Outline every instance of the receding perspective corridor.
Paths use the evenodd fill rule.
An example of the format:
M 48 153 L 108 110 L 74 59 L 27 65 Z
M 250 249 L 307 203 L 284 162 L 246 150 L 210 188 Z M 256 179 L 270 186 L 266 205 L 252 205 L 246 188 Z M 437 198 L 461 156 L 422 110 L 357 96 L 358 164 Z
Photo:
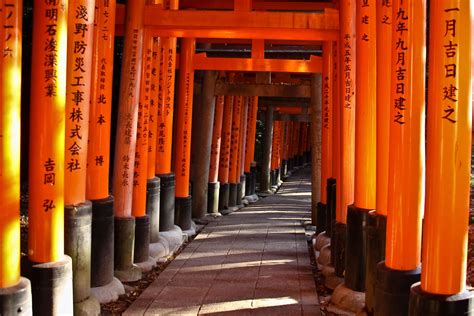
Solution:
M 208 224 L 201 232 L 140 296 L 129 308 L 124 315 L 207 314 L 244 315 L 249 314 L 256 315 L 319 315 L 319 304 L 309 254 L 304 225 L 310 222 L 311 188 L 309 167 L 298 171 L 281 186 L 277 194 L 262 199 L 258 202 Z

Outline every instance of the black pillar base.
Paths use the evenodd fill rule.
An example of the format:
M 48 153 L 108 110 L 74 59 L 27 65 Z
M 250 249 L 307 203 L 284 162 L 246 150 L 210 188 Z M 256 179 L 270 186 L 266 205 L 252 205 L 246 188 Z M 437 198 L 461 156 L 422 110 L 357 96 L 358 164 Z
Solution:
M 279 185 L 280 185 L 281 178 L 280 169 L 279 167 L 277 170 L 276 168 L 276 176 L 275 174 L 276 180 L 276 184 Z
M 297 167 L 301 167 L 303 163 L 303 159 L 302 155 L 298 155 L 297 157 L 296 155 L 296 165 Z
M 39 264 L 31 263 L 31 281 L 33 308 L 33 315 L 73 315 L 74 311 L 73 298 L 72 265 L 72 261 L 70 257 L 66 255 L 59 261 Z
M 331 253 L 334 252 L 334 262 L 333 260 L 335 271 L 335 275 L 339 277 L 344 277 L 345 263 L 346 238 L 347 224 L 336 222 L 334 226 L 334 244 L 332 242 L 331 245 L 335 245 L 331 248 Z
M 91 269 L 91 287 L 99 287 L 104 286 L 112 282 L 114 277 L 114 200 L 112 196 L 109 196 L 108 198 L 92 201 L 92 224 Z
M 160 205 L 159 228 L 160 231 L 169 231 L 174 229 L 175 215 L 175 175 L 172 173 L 168 174 L 158 175 L 161 181 Z
M 207 212 L 211 214 L 215 214 L 218 213 L 219 207 L 220 187 L 219 181 L 215 183 L 208 183 L 208 197 Z
M 453 295 L 437 295 L 428 293 L 423 291 L 420 286 L 420 283 L 416 283 L 410 288 L 409 311 L 408 316 L 446 316 L 469 315 L 474 315 L 474 293 L 471 291 L 466 291 Z
M 0 315 L 20 315 L 18 316 L 27 315 L 32 315 L 32 303 L 31 288 L 30 281 L 27 279 L 22 277 L 17 285 L 11 287 L 5 288 L 0 288 Z
M 327 208 L 326 204 L 319 202 L 317 205 L 317 209 L 316 228 L 316 235 L 318 235 L 322 232 L 326 230 L 326 218 Z
M 135 230 L 135 217 L 115 217 L 114 248 L 114 274 L 121 282 L 131 282 L 139 280 L 142 276 L 141 271 L 137 266 L 133 264 L 134 258 Z
M 330 179 L 327 179 L 327 201 L 325 219 L 326 219 L 325 228 L 327 236 L 331 237 L 333 229 L 333 226 L 335 222 L 336 195 L 336 179 L 332 178 L 328 178 Z
M 242 190 L 242 183 L 238 183 L 237 185 L 236 194 L 236 205 L 241 205 L 242 203 L 242 194 L 241 196 Z
M 229 206 L 229 191 L 230 187 L 229 183 L 223 183 L 220 185 L 219 194 L 219 202 L 218 209 L 221 210 L 227 209 Z
M 380 262 L 377 266 L 376 286 L 375 297 L 375 305 L 374 314 L 379 315 L 390 316 L 407 315 L 408 313 L 410 290 L 411 286 L 420 280 L 421 269 L 409 270 L 404 271 L 391 269 L 385 266 L 385 262 Z
M 147 185 L 146 208 L 146 213 L 149 218 L 149 230 L 150 234 L 149 243 L 155 243 L 159 241 L 160 215 L 160 189 L 161 187 L 160 182 L 160 178 L 156 177 L 147 180 Z
M 256 190 L 257 178 L 258 177 L 257 172 L 257 168 L 258 167 L 255 166 L 251 167 L 252 178 L 251 187 L 251 194 L 249 195 L 253 195 L 256 194 Z
M 92 202 L 86 201 L 76 206 L 68 205 L 64 207 L 64 248 L 65 254 L 69 256 L 72 260 L 73 289 L 74 297 L 74 304 L 85 300 L 90 296 L 91 278 L 91 242 L 92 220 Z
M 135 217 L 135 230 L 134 253 L 134 263 L 138 263 L 145 262 L 149 260 L 149 254 L 150 232 L 150 217 L 147 215 L 140 217 Z
M 245 184 L 245 196 L 249 196 L 253 194 L 252 191 L 253 173 L 249 172 L 251 173 L 245 173 L 245 179 L 246 177 Z
M 180 197 L 176 197 L 175 202 L 176 211 L 175 216 L 175 224 L 179 226 L 183 231 L 190 230 L 192 226 L 192 198 L 193 197 L 189 196 L 184 198 Z
M 236 183 L 230 183 L 229 186 L 229 196 L 228 207 L 233 207 L 237 205 L 237 200 L 238 184 Z
M 365 290 L 365 275 L 366 267 L 365 269 L 366 251 L 366 233 L 365 228 L 368 214 L 370 210 L 359 208 L 353 205 L 349 205 L 347 213 L 347 233 L 346 252 L 345 256 L 346 260 L 345 273 L 345 285 L 350 289 L 355 291 L 364 292 Z
M 375 288 L 377 264 L 385 259 L 386 220 L 386 216 L 377 214 L 376 211 L 370 211 L 367 217 L 366 234 L 367 239 L 366 248 L 366 266 L 365 291 L 366 293 L 365 298 L 366 310 L 369 315 L 373 315 L 375 304 Z
M 245 174 L 242 174 L 240 177 L 240 184 L 239 189 L 238 191 L 241 198 L 241 200 L 245 197 L 246 187 L 246 182 L 247 182 Z M 241 202 L 240 204 L 242 204 Z
M 282 160 L 281 167 L 281 176 L 283 179 L 287 176 L 288 170 L 288 161 L 286 160 Z
M 294 169 L 295 165 L 295 159 L 293 158 L 289 158 L 288 161 L 288 172 L 292 171 Z
M 273 187 L 277 185 L 276 174 L 276 169 L 270 171 L 271 186 Z
M 307 164 L 311 163 L 311 151 L 307 151 L 305 154 L 306 158 L 306 163 L 309 163 Z

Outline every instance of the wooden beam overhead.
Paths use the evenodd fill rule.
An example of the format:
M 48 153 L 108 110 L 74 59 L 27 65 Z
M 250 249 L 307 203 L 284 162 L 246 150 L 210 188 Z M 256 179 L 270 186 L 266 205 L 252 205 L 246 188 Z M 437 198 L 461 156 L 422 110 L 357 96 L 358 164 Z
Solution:
M 311 118 L 310 115 L 306 114 L 285 114 L 275 113 L 274 116 L 274 120 L 277 121 L 288 121 L 307 122 L 311 122 Z
M 230 84 L 222 82 L 218 82 L 216 85 L 215 95 L 233 95 L 254 96 L 277 97 L 300 98 L 310 98 L 310 85 L 292 85 L 270 84 Z
M 252 7 L 253 10 L 260 11 L 320 11 L 329 8 L 335 8 L 334 3 L 328 2 L 313 2 L 291 1 L 254 1 Z M 199 1 L 191 0 L 180 0 L 180 8 L 186 9 L 211 10 L 233 10 L 233 1 L 211 0 L 203 0 Z
M 327 10 L 323 13 L 269 12 L 249 12 L 219 11 L 169 10 L 162 10 L 161 6 L 153 5 L 147 5 L 144 14 L 144 22 L 146 26 L 157 27 L 174 27 L 217 28 L 257 28 L 290 29 L 313 30 L 338 30 L 339 26 L 339 18 L 337 10 Z M 295 40 L 299 38 L 298 34 L 292 34 Z
M 194 61 L 195 69 L 198 70 L 213 70 L 228 71 L 251 72 L 275 72 L 298 73 L 321 73 L 322 65 L 321 57 L 311 56 L 311 60 L 298 60 L 276 59 L 244 58 L 224 58 L 206 57 L 206 53 L 200 53 L 195 55 Z
M 152 35 L 159 36 L 204 38 L 229 38 L 306 41 L 318 41 L 337 40 L 339 24 L 338 10 L 332 9 L 327 9 L 322 13 L 278 12 L 262 12 L 258 11 L 248 12 L 221 11 L 175 10 L 163 10 L 160 5 L 147 5 L 144 14 L 144 21 L 145 27 L 150 29 Z M 117 6 L 117 34 L 123 33 L 124 6 Z
M 289 101 L 281 98 L 260 97 L 259 100 L 259 106 L 270 106 L 282 108 L 288 108 L 286 107 L 297 108 L 308 108 L 310 103 L 310 99 L 309 98 L 296 101 L 294 100 Z

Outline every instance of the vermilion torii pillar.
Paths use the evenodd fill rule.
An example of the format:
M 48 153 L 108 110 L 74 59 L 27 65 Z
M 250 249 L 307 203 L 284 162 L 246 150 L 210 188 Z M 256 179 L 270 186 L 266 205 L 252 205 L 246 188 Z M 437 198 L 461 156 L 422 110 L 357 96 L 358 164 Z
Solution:
M 424 203 L 425 151 L 425 23 L 426 2 L 421 0 L 398 0 L 393 2 L 392 39 L 390 137 L 386 248 L 386 259 L 377 266 L 375 314 L 386 315 L 408 314 L 408 301 L 411 285 L 419 280 L 421 263 L 421 232 Z
M 284 138 L 282 156 L 282 178 L 284 179 L 287 177 L 288 173 L 288 162 L 289 156 L 289 145 L 290 125 L 290 121 L 285 121 L 284 124 Z
M 311 135 L 311 183 L 312 187 L 311 202 L 312 202 L 311 215 L 312 224 L 317 225 L 317 218 L 316 206 L 320 202 L 321 196 L 320 197 L 321 189 L 321 154 L 322 148 L 321 144 L 322 132 L 322 74 L 312 74 L 311 81 Z
M 335 237 L 332 250 L 335 254 L 336 261 L 334 263 L 336 275 L 342 277 L 345 267 L 345 255 L 347 212 L 347 206 L 354 203 L 354 171 L 355 139 L 356 83 L 356 13 L 356 0 L 340 0 L 340 25 L 339 54 L 340 63 L 339 72 L 340 93 L 341 97 L 340 101 L 342 105 L 340 109 L 340 128 L 341 134 L 340 153 L 340 164 L 341 166 L 339 184 L 337 190 Z
M 30 117 L 30 137 L 29 160 L 29 215 L 28 238 L 28 258 L 32 265 L 31 278 L 32 282 L 33 314 L 73 314 L 72 266 L 70 257 L 64 255 L 64 172 L 66 100 L 67 32 L 68 9 L 67 0 L 48 2 L 35 0 L 33 35 L 32 74 Z M 60 272 L 58 279 L 53 279 L 47 276 Z M 52 16 L 51 12 L 58 13 Z
M 293 164 L 291 160 L 292 141 L 293 129 L 293 125 L 294 125 L 292 121 L 288 121 L 287 124 L 286 140 L 285 147 L 286 153 L 285 157 L 287 161 L 286 166 L 286 178 L 291 172 L 291 171 Z
M 430 106 L 428 113 L 427 146 L 427 178 L 426 204 L 423 228 L 422 267 L 421 282 L 411 288 L 409 315 L 466 315 L 472 313 L 474 297 L 472 292 L 466 290 L 466 274 L 470 185 L 472 93 L 471 53 L 472 35 L 471 30 L 473 2 L 460 0 L 448 1 L 431 1 L 430 14 L 431 27 L 430 31 L 429 76 L 428 86 Z
M 171 169 L 173 130 L 174 100 L 175 84 L 176 46 L 177 39 L 172 37 L 161 37 L 161 53 L 162 66 L 160 76 L 157 122 L 158 128 L 156 132 L 157 136 L 155 171 L 161 182 L 160 205 L 160 231 L 169 231 L 174 229 L 175 203 L 175 175 Z M 164 1 L 165 9 L 178 10 L 179 4 L 178 0 Z
M 232 131 L 233 112 L 234 102 L 234 96 L 225 96 L 224 100 L 224 104 L 222 128 L 221 156 L 219 163 L 219 167 L 218 178 L 220 184 L 219 197 L 219 211 L 229 208 L 229 196 L 230 186 L 229 182 L 230 164 L 231 141 Z
M 125 33 L 120 90 L 116 139 L 114 162 L 113 179 L 113 192 L 115 200 L 115 275 L 122 281 L 135 281 L 141 278 L 141 270 L 133 264 L 135 231 L 135 219 L 132 215 L 132 198 L 134 174 L 134 168 L 138 114 L 142 65 L 140 61 L 142 57 L 144 32 L 143 25 L 143 12 L 145 5 L 145 0 L 140 0 L 126 6 Z
M 334 43 L 325 41 L 323 45 L 323 60 L 322 83 L 322 128 L 321 145 L 322 149 L 321 162 L 321 188 L 320 203 L 318 203 L 317 208 L 316 231 L 318 234 L 329 229 L 326 225 L 326 217 L 328 206 L 328 180 L 332 178 L 333 148 L 332 142 L 333 130 L 333 51 Z M 328 236 L 330 236 L 330 231 L 328 231 Z
M 224 107 L 225 97 L 222 95 L 216 97 L 215 106 L 215 111 L 213 123 L 213 129 L 210 160 L 208 186 L 208 205 L 207 212 L 211 214 L 218 214 L 219 206 L 219 202 L 220 184 L 218 180 L 219 166 L 219 162 L 221 158 L 221 152 L 223 121 Z
M 150 270 L 153 266 L 154 262 L 146 263 L 149 259 L 150 227 L 150 218 L 147 213 L 147 190 L 148 158 L 149 122 L 149 114 L 151 97 L 152 93 L 151 91 L 152 77 L 153 39 L 146 30 L 144 34 L 142 55 L 140 59 L 142 66 L 139 102 L 138 107 L 138 112 L 135 155 L 133 179 L 132 204 L 132 214 L 135 218 L 134 262 L 144 271 Z
M 279 126 L 280 122 L 275 120 L 273 124 L 274 126 L 272 138 L 272 144 L 271 163 L 270 176 L 271 180 L 271 184 L 272 188 L 276 188 L 277 184 L 276 183 L 276 177 L 277 161 L 278 143 L 277 145 L 278 140 Z
M 238 205 L 243 204 L 243 200 L 245 197 L 246 178 L 245 175 L 245 154 L 247 138 L 247 128 L 248 114 L 250 98 L 248 97 L 243 97 L 242 110 L 240 130 L 239 153 L 239 159 L 238 157 L 239 165 L 238 169 L 239 171 L 239 175 L 238 196 Z
M 332 138 L 333 148 L 333 159 L 332 170 L 333 178 L 328 179 L 327 184 L 327 195 L 328 193 L 327 203 L 328 209 L 326 215 L 326 231 L 331 238 L 331 263 L 334 267 L 336 261 L 335 242 L 335 229 L 334 229 L 336 222 L 336 208 L 337 200 L 336 191 L 337 184 L 341 176 L 341 127 L 341 117 L 340 113 L 342 108 L 342 105 L 339 92 L 341 88 L 339 80 L 340 73 L 339 68 L 340 63 L 339 52 L 338 48 L 339 44 L 337 41 L 333 43 L 333 90 L 332 96 L 333 102 L 333 125 L 334 125 Z
M 356 42 L 357 48 L 356 61 L 357 65 L 356 70 L 356 110 L 355 133 L 355 167 L 354 204 L 349 206 L 347 212 L 347 233 L 345 279 L 345 284 L 349 289 L 361 292 L 365 291 L 365 272 L 366 250 L 365 224 L 367 220 L 368 213 L 376 208 L 376 0 L 356 0 L 356 7 Z
M 91 293 L 102 303 L 106 303 L 113 299 L 118 299 L 118 296 L 125 293 L 124 287 L 114 276 L 114 263 L 112 259 L 114 255 L 114 199 L 109 193 L 110 140 L 111 134 L 112 85 L 113 77 L 113 67 L 116 0 L 96 0 L 96 6 L 95 19 L 91 84 L 91 99 L 89 117 L 89 139 L 87 160 L 86 198 L 92 202 L 91 283 L 92 288 Z M 103 296 L 102 287 L 107 287 L 109 295 Z
M 241 124 L 241 120 L 243 105 L 243 96 L 234 96 L 233 112 L 232 117 L 232 126 L 231 145 L 231 149 L 229 159 L 229 206 L 231 211 L 234 211 L 239 205 L 237 204 L 238 198 L 238 185 L 240 181 L 240 174 L 239 161 L 240 157 L 239 152 L 240 142 Z
M 249 108 L 248 112 L 248 116 L 247 137 L 245 159 L 245 164 L 244 169 L 246 177 L 246 199 L 250 202 L 254 202 L 258 200 L 257 194 L 255 194 L 256 176 L 256 170 L 252 170 L 252 165 L 254 161 L 255 152 L 256 130 L 257 117 L 258 107 L 258 95 L 250 98 Z
M 10 315 L 17 314 L 20 309 L 26 314 L 32 313 L 30 280 L 20 276 L 20 159 L 21 143 L 20 139 L 21 103 L 21 95 L 18 88 L 21 84 L 22 35 L 22 4 L 15 1 L 4 1 L 1 6 L 0 22 L 2 26 L 0 33 L 1 42 L 0 47 L 3 56 L 0 60 L 0 70 L 2 74 L 0 81 L 0 122 L 1 128 L 0 132 L 2 136 L 0 140 L 0 168 L 1 172 L 0 179 L 1 186 L 2 214 L 0 218 L 0 255 L 2 262 L 0 269 L 0 314 Z
M 71 256 L 73 264 L 73 277 L 74 309 L 75 313 L 100 313 L 100 304 L 94 299 L 89 298 L 91 284 L 90 280 L 91 274 L 91 253 L 92 205 L 90 201 L 86 201 L 86 188 L 89 112 L 91 92 L 91 85 L 95 5 L 95 0 L 71 0 L 69 4 L 68 35 L 68 50 L 66 94 L 65 188 L 64 192 L 65 214 L 65 253 Z
M 274 109 L 272 106 L 268 106 L 266 110 L 265 119 L 265 129 L 263 137 L 263 153 L 261 170 L 260 185 L 260 193 L 267 194 L 271 192 L 271 163 L 272 147 L 273 125 L 273 117 Z
M 189 191 L 190 157 L 191 147 L 192 120 L 193 102 L 194 80 L 194 74 L 193 57 L 195 53 L 195 39 L 191 38 L 183 38 L 181 44 L 179 87 L 178 88 L 179 94 L 177 111 L 178 115 L 176 123 L 175 163 L 176 173 L 176 198 L 175 223 L 184 231 L 192 231 L 192 198 Z
M 366 269 L 365 290 L 366 294 L 365 298 L 366 308 L 369 312 L 373 313 L 375 301 L 374 302 L 375 290 L 376 268 L 377 264 L 385 258 L 386 213 L 387 209 L 389 145 L 390 118 L 390 108 L 391 98 L 390 93 L 386 93 L 391 90 L 391 55 L 392 43 L 391 39 L 392 7 L 392 2 L 380 1 L 376 1 L 376 23 L 377 49 L 376 101 L 376 115 L 377 119 L 376 130 L 376 210 L 369 213 L 367 220 Z
M 214 116 L 215 118 L 216 99 L 214 91 L 218 73 L 215 71 L 206 71 L 204 74 L 202 89 L 202 105 L 197 107 L 193 111 L 194 130 L 193 133 L 191 151 L 191 173 L 193 188 L 192 218 L 203 219 L 208 212 L 208 204 L 209 170 L 211 155 L 211 150 Z
M 149 77 L 145 79 L 149 82 L 149 87 L 150 91 L 149 96 L 148 138 L 147 163 L 147 179 L 146 212 L 150 220 L 150 243 L 149 254 L 153 257 L 159 257 L 162 253 L 162 245 L 159 244 L 160 240 L 159 236 L 160 214 L 160 178 L 156 176 L 156 154 L 158 121 L 157 114 L 158 116 L 159 98 L 162 94 L 159 93 L 160 76 L 162 68 L 160 64 L 162 61 L 161 42 L 161 38 L 157 37 L 151 37 L 151 59 Z M 163 4 L 163 0 L 148 0 L 148 4 Z

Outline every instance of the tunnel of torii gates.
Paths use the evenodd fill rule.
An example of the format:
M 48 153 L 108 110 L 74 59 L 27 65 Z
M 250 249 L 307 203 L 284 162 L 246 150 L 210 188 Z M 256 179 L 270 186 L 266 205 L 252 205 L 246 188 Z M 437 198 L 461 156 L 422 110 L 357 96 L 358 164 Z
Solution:
M 22 76 L 22 1 L 4 0 L 0 2 L 1 40 L 0 75 L 0 174 L 2 207 L 0 213 L 0 314 L 98 314 L 100 302 L 113 300 L 124 291 L 122 283 L 140 279 L 142 273 L 180 247 L 184 235 L 194 235 L 195 222 L 232 211 L 272 191 L 293 168 L 312 161 L 312 220 L 318 238 L 331 241 L 320 253 L 330 250 L 333 273 L 352 291 L 365 292 L 366 310 L 377 315 L 462 315 L 472 313 L 472 294 L 466 287 L 466 271 L 470 182 L 472 89 L 471 42 L 473 3 L 467 0 L 346 0 L 321 2 L 249 1 L 134 0 L 129 7 L 112 0 L 34 0 L 31 72 Z M 20 129 L 29 124 L 28 163 L 28 246 L 24 257 L 20 250 Z M 119 93 L 113 93 L 114 39 L 124 35 Z M 29 122 L 21 121 L 21 85 L 30 82 Z M 264 122 L 261 158 L 254 162 L 257 116 Z

